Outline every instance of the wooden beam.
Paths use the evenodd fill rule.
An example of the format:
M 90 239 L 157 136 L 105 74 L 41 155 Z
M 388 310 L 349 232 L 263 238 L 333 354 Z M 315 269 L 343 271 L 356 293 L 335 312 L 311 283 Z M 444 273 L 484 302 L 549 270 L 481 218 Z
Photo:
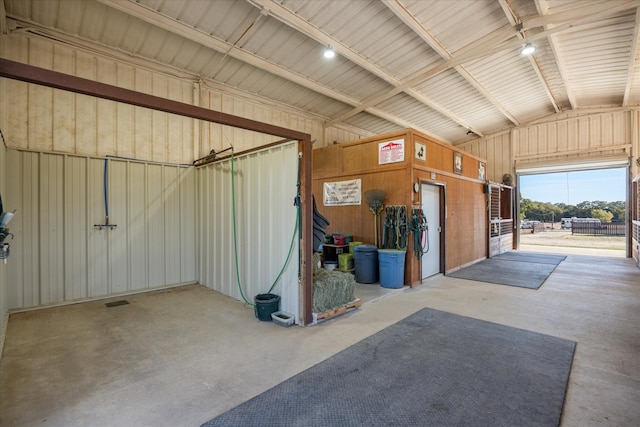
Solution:
M 137 106 L 216 123 L 295 140 L 310 140 L 310 135 L 300 132 L 232 115 L 139 92 L 45 69 L 6 59 L 0 57 L 0 76 L 12 79 L 45 86 Z

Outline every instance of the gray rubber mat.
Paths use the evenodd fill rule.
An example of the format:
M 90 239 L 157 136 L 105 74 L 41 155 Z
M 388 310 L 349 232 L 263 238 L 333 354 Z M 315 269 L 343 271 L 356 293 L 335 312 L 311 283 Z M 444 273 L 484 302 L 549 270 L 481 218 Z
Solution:
M 566 255 L 548 254 L 544 253 L 524 252 L 511 251 L 499 255 L 494 257 L 494 259 L 517 261 L 533 263 L 537 263 L 552 264 L 557 265 L 561 262 L 566 259 Z
M 375 334 L 206 423 L 202 426 L 507 426 L 555 426 L 559 424 L 576 342 L 426 308 Z
M 566 256 L 559 255 L 512 252 L 508 252 L 482 261 L 448 274 L 446 276 L 491 283 L 528 288 L 537 290 Z

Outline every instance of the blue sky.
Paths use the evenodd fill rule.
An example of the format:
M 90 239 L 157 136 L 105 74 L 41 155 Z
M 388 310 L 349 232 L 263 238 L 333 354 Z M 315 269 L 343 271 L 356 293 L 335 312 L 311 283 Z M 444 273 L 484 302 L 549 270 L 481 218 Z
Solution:
M 602 170 L 567 172 L 536 175 L 524 175 L 520 177 L 520 192 L 523 197 L 533 201 L 555 203 L 563 203 L 571 205 L 576 205 L 584 201 L 603 201 L 607 202 L 624 201 L 626 189 L 625 182 L 626 172 L 624 168 Z

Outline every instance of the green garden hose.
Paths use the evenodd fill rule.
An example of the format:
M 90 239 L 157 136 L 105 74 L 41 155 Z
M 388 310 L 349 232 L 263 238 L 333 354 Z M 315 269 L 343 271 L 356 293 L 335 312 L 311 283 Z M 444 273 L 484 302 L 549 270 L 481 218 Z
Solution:
M 235 202 L 235 172 L 234 167 L 235 159 L 233 150 L 232 149 L 231 159 L 232 213 L 235 266 L 238 290 L 244 302 L 249 305 L 254 305 L 245 297 L 240 280 L 239 266 L 237 244 L 237 224 Z M 299 188 L 300 190 L 300 159 L 298 165 L 298 181 L 297 185 L 298 189 L 298 194 L 296 198 L 296 219 L 288 252 L 286 259 L 279 273 L 267 293 L 271 293 L 271 292 L 283 274 L 290 260 L 292 254 L 299 225 L 300 219 Z

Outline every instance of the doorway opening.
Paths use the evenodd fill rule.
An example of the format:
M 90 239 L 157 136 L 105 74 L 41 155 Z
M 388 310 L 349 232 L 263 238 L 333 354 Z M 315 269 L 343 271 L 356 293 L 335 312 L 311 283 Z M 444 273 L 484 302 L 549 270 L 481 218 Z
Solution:
M 443 271 L 442 255 L 444 252 L 442 249 L 442 215 L 443 207 L 442 186 L 425 183 L 423 182 L 421 186 L 421 207 L 426 219 L 428 226 L 426 236 L 426 240 L 425 251 L 421 259 L 421 281 Z
M 586 254 L 601 256 L 626 257 L 628 248 L 628 232 L 627 227 L 628 203 L 627 199 L 629 179 L 627 159 L 616 164 L 607 163 L 576 166 L 568 165 L 522 169 L 518 170 L 518 248 L 524 250 Z

